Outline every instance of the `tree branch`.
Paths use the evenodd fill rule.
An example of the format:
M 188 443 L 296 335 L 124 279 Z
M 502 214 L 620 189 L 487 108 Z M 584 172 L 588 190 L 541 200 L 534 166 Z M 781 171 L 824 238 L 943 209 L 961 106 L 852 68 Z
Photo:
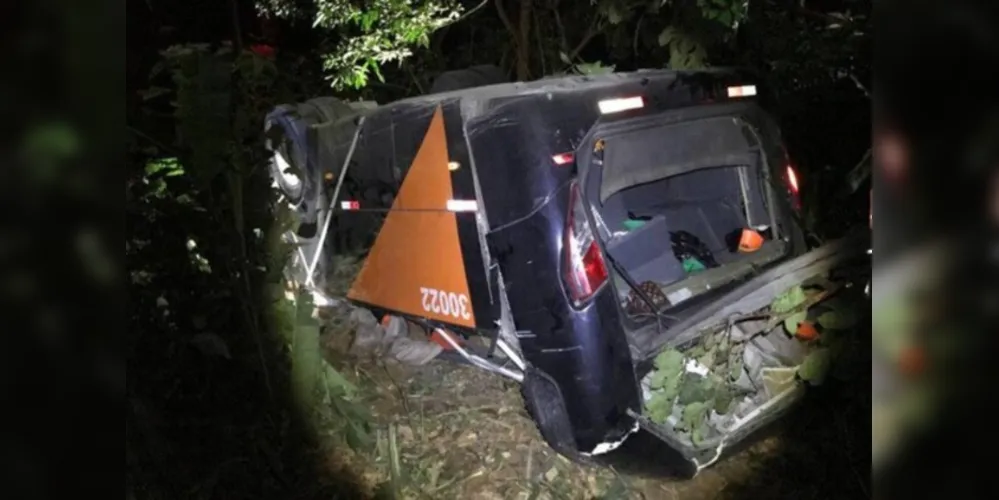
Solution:
M 571 61 L 577 58 L 578 54 L 585 48 L 592 39 L 600 33 L 598 18 L 595 18 L 588 29 L 586 34 L 584 36 L 568 56 L 569 60 Z
M 520 0 L 520 10 L 519 19 L 520 37 L 518 45 L 517 78 L 521 81 L 525 81 L 529 79 L 530 75 L 530 53 L 531 23 L 533 8 L 533 0 Z
M 500 60 L 500 66 L 505 69 L 507 68 L 507 59 L 509 49 L 513 49 L 514 56 L 516 59 L 518 41 L 516 31 L 507 15 L 503 6 L 502 0 L 495 0 L 495 4 L 498 16 L 510 35 L 512 41 L 511 45 L 507 45 Z
M 231 20 L 233 28 L 233 41 L 235 45 L 237 53 L 241 51 L 244 47 L 243 42 L 242 32 L 237 1 L 238 0 L 230 0 L 230 8 Z
M 137 129 L 130 125 L 126 125 L 126 129 L 136 135 L 145 139 L 163 151 L 174 155 L 175 156 L 180 156 L 179 152 L 173 148 L 154 138 L 150 135 Z
M 532 16 L 535 27 L 536 36 L 534 37 L 537 43 L 538 57 L 540 58 L 541 68 L 541 75 L 543 76 L 547 74 L 546 60 L 542 37 L 541 25 L 538 19 L 537 9 L 532 10 Z
M 633 54 L 637 59 L 638 55 L 638 49 L 639 41 L 641 30 L 642 23 L 645 17 L 644 11 L 639 18 L 636 24 L 635 33 L 633 39 Z
M 851 71 L 849 76 L 855 85 L 865 96 L 865 97 L 870 98 L 870 94 L 868 90 Z
M 417 78 L 410 65 L 405 65 L 408 74 L 420 93 L 422 95 L 426 93 L 422 85 Z
M 568 43 L 566 38 L 564 26 L 557 8 L 557 3 L 555 8 L 552 9 L 556 26 L 558 31 L 560 51 L 568 55 Z
M 454 21 L 448 24 L 454 24 L 464 20 L 479 10 L 487 4 L 489 0 L 484 0 L 461 16 Z
M 794 7 L 794 12 L 813 19 L 824 21 L 831 24 L 834 23 L 850 22 L 851 20 L 838 17 L 824 13 L 811 10 L 800 6 Z
M 499 18 L 509 32 L 515 43 L 517 43 L 517 35 L 516 31 L 513 26 L 506 13 L 501 0 L 495 0 L 495 3 Z

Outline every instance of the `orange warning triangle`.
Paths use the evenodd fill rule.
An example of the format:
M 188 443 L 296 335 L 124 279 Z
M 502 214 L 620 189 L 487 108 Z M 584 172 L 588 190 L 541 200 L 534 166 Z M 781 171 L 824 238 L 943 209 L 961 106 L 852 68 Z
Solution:
M 456 214 L 447 210 L 447 202 L 453 195 L 442 109 L 438 107 L 430 123 L 428 130 L 364 264 L 347 295 L 349 299 L 393 311 L 473 328 L 475 323 L 458 235 Z

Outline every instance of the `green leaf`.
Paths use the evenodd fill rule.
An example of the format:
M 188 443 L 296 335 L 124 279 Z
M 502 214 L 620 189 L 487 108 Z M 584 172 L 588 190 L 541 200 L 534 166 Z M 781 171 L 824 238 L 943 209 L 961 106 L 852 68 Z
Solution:
M 701 345 L 703 345 L 705 349 L 710 350 L 714 345 L 716 339 L 714 334 L 707 334 L 702 337 Z
M 729 374 L 730 380 L 735 381 L 741 377 L 743 369 L 743 359 L 742 352 L 737 352 L 733 351 L 730 355 L 729 362 Z
M 146 165 L 144 170 L 147 176 L 152 176 L 158 173 L 162 173 L 163 176 L 168 176 L 183 175 L 183 169 L 176 158 L 161 158 L 163 159 L 150 160 Z
M 733 22 L 733 14 L 729 11 L 722 11 L 718 13 L 716 19 L 717 21 L 727 27 L 731 26 Z
M 796 307 L 805 302 L 807 298 L 803 289 L 801 286 L 795 286 L 790 288 L 775 298 L 771 305 L 771 310 L 777 314 L 789 312 Z
M 732 390 L 727 387 L 724 387 L 716 391 L 714 403 L 714 411 L 720 415 L 727 413 L 729 410 L 734 397 L 732 393 Z
M 729 337 L 726 333 L 721 335 L 719 335 L 718 342 L 716 349 L 719 353 L 719 355 L 726 354 L 729 349 Z
M 693 402 L 684 407 L 681 420 L 681 426 L 686 430 L 692 431 L 700 426 L 705 419 L 710 408 L 710 406 L 705 402 Z
M 706 351 L 703 346 L 697 345 L 686 352 L 686 355 L 690 358 L 697 359 L 704 355 Z
M 360 22 L 361 26 L 364 31 L 370 31 L 374 23 L 378 16 L 378 12 L 374 10 L 361 14 L 360 18 Z
M 671 27 L 667 27 L 659 34 L 658 38 L 658 42 L 660 47 L 664 47 L 668 45 L 672 42 L 675 37 L 675 30 Z
M 659 389 L 663 388 L 670 379 L 670 374 L 662 370 L 656 370 L 652 375 L 649 383 L 651 389 Z
M 676 349 L 667 349 L 660 353 L 654 360 L 655 367 L 660 370 L 672 373 L 677 373 L 682 370 L 684 359 L 684 355 Z
M 712 398 L 714 394 L 714 384 L 710 378 L 691 373 L 686 373 L 679 388 L 678 403 L 686 405 L 695 402 L 703 402 Z
M 351 448 L 357 450 L 370 449 L 374 443 L 370 434 L 370 424 L 372 417 L 367 409 L 356 403 L 339 396 L 332 395 L 328 402 L 332 407 L 338 416 L 337 421 L 344 423 L 344 437 Z
M 385 81 L 383 74 L 381 73 L 379 65 L 376 63 L 372 63 L 372 69 L 376 76 L 379 81 L 379 82 L 384 83 Z
M 800 378 L 813 385 L 818 385 L 822 383 L 829 369 L 831 362 L 831 351 L 827 348 L 823 347 L 819 347 L 808 354 L 802 363 L 798 368 L 797 373 Z
M 691 436 L 691 440 L 694 445 L 701 445 L 708 436 L 711 431 L 711 427 L 707 420 L 705 419 L 692 431 Z
M 716 350 L 708 349 L 706 353 L 697 359 L 700 364 L 710 369 L 714 366 L 716 359 Z
M 180 195 L 175 198 L 175 202 L 181 205 L 194 205 L 195 201 L 189 194 L 185 193 Z
M 345 438 L 349 447 L 354 450 L 364 450 L 370 447 L 371 441 L 370 436 L 364 426 L 354 421 L 348 421 L 348 425 L 345 434 Z
M 324 372 L 325 384 L 331 393 L 347 399 L 351 399 L 355 398 L 359 391 L 358 387 L 347 379 L 337 370 L 326 362 L 326 368 Z
M 807 319 L 807 311 L 802 311 L 791 316 L 787 318 L 784 322 L 784 327 L 788 334 L 793 336 L 797 331 L 799 324 Z
M 661 353 L 655 358 L 654 363 L 656 370 L 654 371 L 650 380 L 650 387 L 653 389 L 667 389 L 672 393 L 672 397 L 676 396 L 682 375 L 684 360 L 683 354 L 674 349 L 668 349 Z
M 612 4 L 608 8 L 607 12 L 608 20 L 610 23 L 615 25 L 621 23 L 623 20 L 623 14 L 618 10 L 617 6 Z
M 679 394 L 681 384 L 685 377 L 681 373 L 676 376 L 668 379 L 662 389 L 663 395 L 671 401 L 675 399 Z
M 704 67 L 705 50 L 697 40 L 688 36 L 684 33 L 674 32 L 668 44 L 670 53 L 669 66 L 673 69 L 696 69 Z
M 762 368 L 761 374 L 764 386 L 771 397 L 784 391 L 795 383 L 794 377 L 796 372 L 793 368 L 779 367 Z
M 646 403 L 645 408 L 647 417 L 654 422 L 660 424 L 665 424 L 672 413 L 673 405 L 673 398 L 669 397 L 661 391 L 653 393 L 650 399 Z
M 598 62 L 592 63 L 580 63 L 575 66 L 576 71 L 584 75 L 592 75 L 613 73 L 615 66 L 613 65 L 609 65 L 605 66 Z

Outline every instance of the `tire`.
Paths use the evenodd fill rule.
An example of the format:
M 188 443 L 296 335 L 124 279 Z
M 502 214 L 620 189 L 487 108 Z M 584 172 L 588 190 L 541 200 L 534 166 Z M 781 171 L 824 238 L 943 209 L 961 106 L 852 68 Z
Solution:
M 305 129 L 306 125 L 299 117 L 295 107 L 285 105 L 277 108 L 266 117 L 265 124 L 265 147 L 272 155 L 269 166 L 270 174 L 275 184 L 291 205 L 298 207 L 303 200 L 305 189 L 305 184 L 303 176 L 307 170 L 307 153 L 305 139 Z M 297 170 L 297 174 L 291 175 L 285 170 L 289 168 Z
M 302 284 L 308 279 L 306 267 L 318 250 L 318 236 L 327 216 L 325 209 L 329 202 L 323 187 L 321 160 L 310 156 L 316 153 L 308 135 L 308 127 L 356 116 L 361 112 L 356 106 L 333 97 L 319 97 L 298 104 L 277 106 L 265 119 L 265 131 L 266 147 L 272 154 L 269 169 L 273 182 L 293 208 L 298 224 L 293 234 L 302 248 L 306 260 L 289 270 L 289 278 Z M 327 258 L 324 251 L 316 263 L 314 274 L 314 285 L 319 289 L 323 288 L 326 274 Z M 331 247 L 327 239 L 324 243 L 324 250 Z M 290 167 L 296 175 L 289 175 L 286 171 Z M 302 260 L 296 251 L 295 260 Z
M 433 94 L 510 82 L 504 71 L 494 65 L 477 65 L 465 69 L 448 71 L 441 74 L 436 78 L 428 93 Z
M 281 105 L 269 113 L 265 121 L 266 148 L 272 153 L 269 169 L 274 183 L 292 206 L 296 209 L 300 220 L 308 232 L 309 227 L 315 225 L 321 200 L 322 181 L 318 158 L 311 158 L 312 151 L 309 145 L 308 131 L 310 126 L 356 116 L 360 113 L 356 106 L 333 97 L 318 97 L 296 105 Z M 290 169 L 294 174 L 288 174 Z
M 304 189 L 299 176 L 291 174 L 288 170 L 292 168 L 303 171 L 305 159 L 303 154 L 291 144 L 287 138 L 281 137 L 278 147 L 274 151 L 271 162 L 271 174 L 279 189 L 292 205 L 298 206 L 302 201 Z

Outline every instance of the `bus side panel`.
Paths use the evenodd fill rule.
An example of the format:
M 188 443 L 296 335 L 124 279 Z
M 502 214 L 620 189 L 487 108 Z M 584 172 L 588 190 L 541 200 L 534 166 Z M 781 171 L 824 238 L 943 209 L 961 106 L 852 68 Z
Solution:
M 449 168 L 450 157 L 442 107 L 437 107 L 429 124 L 422 132 L 422 140 L 386 215 L 378 234 L 346 297 L 352 301 L 385 310 L 467 328 L 475 328 L 477 323 L 471 301 L 463 251 L 458 232 L 457 214 L 449 208 L 453 199 L 452 174 Z M 391 150 L 395 133 L 419 133 L 419 128 L 412 127 L 409 121 L 401 127 L 389 127 L 389 136 L 379 135 L 385 128 L 373 129 L 365 144 L 370 160 L 386 149 Z M 348 209 L 364 210 L 363 206 Z M 383 167 L 380 163 L 369 168 Z M 379 142 L 370 143 L 372 137 Z
M 476 221 L 477 211 L 456 211 L 458 238 L 464 260 L 465 273 L 475 318 L 477 329 L 492 330 L 497 328 L 496 322 L 499 318 L 500 305 L 495 290 L 490 290 L 490 282 L 484 261 L 478 226 Z M 460 100 L 446 102 L 443 108 L 443 113 L 450 161 L 455 168 L 451 171 L 452 191 L 452 199 L 460 202 L 477 201 L 471 159 L 465 139 L 464 124 L 460 109 Z
M 501 269 L 521 347 L 528 362 L 559 388 L 546 394 L 562 395 L 565 411 L 556 427 L 570 428 L 577 448 L 587 452 L 608 437 L 621 437 L 630 423 L 625 410 L 638 408 L 640 400 L 626 338 L 617 318 L 615 297 L 606 289 L 584 310 L 574 310 L 567 301 L 560 272 L 564 232 L 569 198 L 567 186 L 574 174 L 574 166 L 555 163 L 552 156 L 572 150 L 593 123 L 594 111 L 574 106 L 580 99 L 556 95 L 531 101 L 510 102 L 497 107 L 474 125 L 471 140 L 491 228 L 488 238 L 491 257 Z M 550 416 L 552 401 L 541 401 L 542 411 Z

